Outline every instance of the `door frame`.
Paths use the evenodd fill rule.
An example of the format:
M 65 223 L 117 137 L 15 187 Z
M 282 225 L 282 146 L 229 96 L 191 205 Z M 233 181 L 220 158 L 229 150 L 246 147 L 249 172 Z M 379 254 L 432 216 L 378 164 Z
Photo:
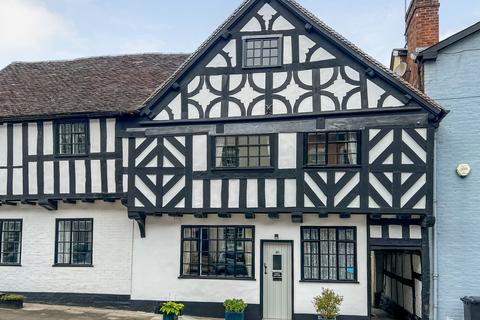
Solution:
M 264 271 L 263 265 L 264 263 L 264 243 L 283 243 L 290 244 L 292 249 L 291 254 L 291 259 L 292 269 L 291 273 L 292 281 L 292 289 L 291 287 L 292 295 L 292 299 L 291 303 L 292 311 L 291 317 L 293 320 L 294 312 L 294 283 L 295 285 L 294 272 L 294 240 L 273 240 L 262 239 L 260 242 L 260 267 L 259 265 L 260 276 L 260 319 L 263 319 L 263 304 Z

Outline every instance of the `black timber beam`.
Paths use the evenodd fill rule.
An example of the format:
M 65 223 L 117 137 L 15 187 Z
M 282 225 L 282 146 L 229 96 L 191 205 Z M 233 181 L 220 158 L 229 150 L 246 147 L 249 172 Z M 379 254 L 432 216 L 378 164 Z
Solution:
M 246 212 L 245 214 L 245 218 L 248 219 L 255 219 L 255 214 L 252 212 Z
M 291 214 L 291 221 L 294 223 L 303 223 L 303 213 L 301 212 L 295 212 Z
M 270 212 L 269 214 L 268 212 L 268 217 L 271 219 L 277 219 L 278 221 L 279 217 L 279 213 L 277 212 Z
M 136 221 L 139 229 L 141 239 L 146 237 L 146 217 L 144 214 L 136 212 L 128 212 L 128 217 Z
M 50 211 L 54 211 L 58 209 L 58 201 L 54 200 L 44 199 L 46 200 L 39 200 L 38 204 L 42 207 Z

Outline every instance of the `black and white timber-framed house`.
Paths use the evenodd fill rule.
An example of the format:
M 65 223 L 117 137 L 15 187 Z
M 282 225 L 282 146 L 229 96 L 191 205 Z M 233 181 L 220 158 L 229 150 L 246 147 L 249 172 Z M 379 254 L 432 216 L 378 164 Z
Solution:
M 250 319 L 313 319 L 312 298 L 326 286 L 345 296 L 341 309 L 342 317 L 368 318 L 376 289 L 371 275 L 381 270 L 390 293 L 402 298 L 401 310 L 418 318 L 429 319 L 429 229 L 432 225 L 434 134 L 446 111 L 335 32 L 293 0 L 249 0 L 244 2 L 193 55 L 139 55 L 38 63 L 14 63 L 0 72 L 0 150 L 0 222 L 0 291 L 23 292 L 33 301 L 54 300 L 148 308 L 163 300 L 185 301 L 187 314 L 221 316 L 223 299 L 242 298 L 249 304 L 247 314 Z M 384 265 L 372 264 L 371 254 L 377 250 L 386 256 Z

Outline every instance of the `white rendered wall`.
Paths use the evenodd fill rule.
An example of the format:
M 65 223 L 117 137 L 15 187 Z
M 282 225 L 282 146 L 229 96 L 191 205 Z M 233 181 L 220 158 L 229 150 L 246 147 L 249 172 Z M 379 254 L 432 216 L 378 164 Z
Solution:
M 364 215 L 354 215 L 349 219 L 341 219 L 332 214 L 328 219 L 321 219 L 314 215 L 305 215 L 303 224 L 295 224 L 291 222 L 289 215 L 281 215 L 279 220 L 270 219 L 263 215 L 258 214 L 255 220 L 247 220 L 241 215 L 233 215 L 231 219 L 224 219 L 212 216 L 207 219 L 198 219 L 188 216 L 179 218 L 167 217 L 148 217 L 146 225 L 146 238 L 141 239 L 135 227 L 132 273 L 132 299 L 141 300 L 171 300 L 205 302 L 222 302 L 228 298 L 242 298 L 249 304 L 260 304 L 260 239 L 274 239 L 274 235 L 278 234 L 280 240 L 294 240 L 293 252 L 294 256 L 294 312 L 314 314 L 314 310 L 311 302 L 313 297 L 321 293 L 322 287 L 332 288 L 345 298 L 340 312 L 345 315 L 367 315 L 367 299 L 368 295 L 367 270 L 367 249 L 366 220 Z M 180 259 L 181 225 L 255 225 L 255 281 L 204 279 L 179 279 L 180 265 Z M 311 226 L 357 226 L 357 255 L 358 283 L 310 283 L 300 282 L 300 225 Z
M 132 231 L 134 226 L 132 220 L 128 219 L 126 210 L 119 202 L 113 203 L 97 202 L 93 204 L 78 203 L 71 205 L 60 203 L 57 211 L 48 211 L 38 206 L 19 205 L 15 207 L 9 206 L 0 206 L 0 219 L 23 219 L 21 267 L 14 267 L 0 266 L 0 292 L 14 291 L 25 292 L 58 292 L 81 293 L 116 294 L 130 294 Z M 53 267 L 54 262 L 55 234 L 55 222 L 56 218 L 93 218 L 93 267 Z

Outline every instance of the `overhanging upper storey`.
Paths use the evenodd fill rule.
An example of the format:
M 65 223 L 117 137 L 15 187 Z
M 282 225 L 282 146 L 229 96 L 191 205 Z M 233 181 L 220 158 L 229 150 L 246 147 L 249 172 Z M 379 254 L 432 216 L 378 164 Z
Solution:
M 145 101 L 142 111 L 147 121 L 161 122 L 168 121 L 210 121 L 259 117 L 265 119 L 293 115 L 324 115 L 342 113 L 409 111 L 427 112 L 432 124 L 440 121 L 446 113 L 439 105 L 406 83 L 321 22 L 293 0 L 250 0 L 243 3 L 240 7 L 180 68 Z

